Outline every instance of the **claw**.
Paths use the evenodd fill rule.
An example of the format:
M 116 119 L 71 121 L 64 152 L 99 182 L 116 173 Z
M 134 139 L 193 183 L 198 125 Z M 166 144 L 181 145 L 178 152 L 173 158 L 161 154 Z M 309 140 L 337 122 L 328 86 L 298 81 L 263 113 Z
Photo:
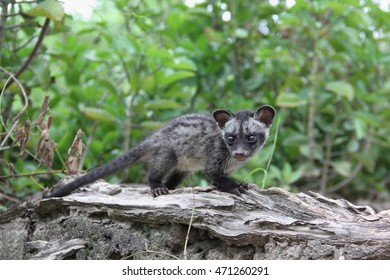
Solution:
M 164 186 L 160 186 L 162 187 L 157 187 L 152 189 L 151 192 L 152 190 L 152 195 L 154 198 L 159 196 L 161 195 L 165 195 L 169 193 L 168 189 Z
M 237 187 L 227 192 L 234 194 L 238 196 L 241 196 L 241 194 L 246 192 L 251 188 L 251 184 L 250 186 L 249 184 L 245 182 L 241 182 Z
M 244 182 L 241 182 L 238 187 L 238 189 L 240 193 L 244 193 L 250 189 L 251 187 L 248 183 Z

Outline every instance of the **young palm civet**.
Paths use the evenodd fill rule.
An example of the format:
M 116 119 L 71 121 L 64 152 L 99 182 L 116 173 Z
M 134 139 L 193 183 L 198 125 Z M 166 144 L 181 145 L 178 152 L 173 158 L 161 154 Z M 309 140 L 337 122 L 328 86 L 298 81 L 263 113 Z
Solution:
M 268 137 L 275 111 L 271 106 L 263 105 L 257 109 L 255 113 L 245 110 L 234 113 L 227 110 L 215 110 L 212 115 L 204 114 L 190 114 L 181 116 L 174 119 L 122 156 L 75 179 L 67 184 L 54 188 L 43 196 L 48 197 L 61 197 L 69 194 L 83 185 L 115 173 L 138 162 L 144 162 L 148 164 L 148 181 L 153 197 L 168 194 L 168 190 L 174 190 L 191 171 L 203 170 L 214 186 L 220 191 L 237 194 L 245 192 L 249 186 L 245 183 L 237 183 L 227 176 L 239 167 L 260 150 Z

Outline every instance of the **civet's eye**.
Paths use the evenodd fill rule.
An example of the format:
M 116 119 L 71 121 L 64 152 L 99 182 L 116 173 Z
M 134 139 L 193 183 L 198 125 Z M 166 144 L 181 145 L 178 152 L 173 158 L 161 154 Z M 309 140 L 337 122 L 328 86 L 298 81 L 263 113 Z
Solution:
M 257 137 L 254 135 L 249 135 L 251 136 L 247 136 L 249 137 L 247 138 L 250 143 L 255 143 L 257 141 Z
M 232 145 L 235 141 L 235 136 L 229 135 L 231 136 L 227 136 L 226 140 L 229 145 Z

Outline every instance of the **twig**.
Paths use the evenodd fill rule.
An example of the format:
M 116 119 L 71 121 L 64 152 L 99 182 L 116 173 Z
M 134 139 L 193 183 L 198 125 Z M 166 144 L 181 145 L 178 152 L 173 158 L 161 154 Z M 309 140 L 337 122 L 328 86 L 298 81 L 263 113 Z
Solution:
M 26 23 L 24 24 L 20 24 L 6 27 L 6 28 L 8 31 L 13 30 L 17 30 L 21 29 L 25 27 L 30 27 L 31 25 L 30 23 Z
M 34 182 L 32 183 L 36 183 L 34 184 L 39 187 L 41 190 L 46 191 L 47 191 L 47 188 L 46 188 L 37 182 L 33 176 L 30 177 L 30 179 Z
M 131 258 L 137 255 L 140 255 L 146 253 L 151 253 L 163 255 L 168 256 L 174 259 L 179 260 L 179 258 L 171 254 L 165 252 L 159 251 L 150 250 L 148 249 L 148 245 L 149 244 L 145 243 L 145 251 L 140 251 L 132 254 L 128 256 L 123 257 L 122 260 L 130 259 Z
M 50 20 L 51 19 L 47 18 L 46 19 L 40 33 L 37 41 L 33 49 L 28 58 L 19 70 L 15 75 L 15 78 L 17 78 L 28 68 L 38 51 L 49 28 Z M 10 87 L 13 83 L 13 81 L 11 81 L 7 86 L 6 88 Z
M 16 12 L 18 13 L 7 14 L 6 17 L 13 17 L 22 15 L 26 16 L 27 15 L 21 12 Z
M 3 197 L 5 199 L 14 203 L 20 204 L 22 201 L 19 199 L 5 193 L 0 190 L 0 198 Z
M 190 221 L 189 223 L 187 232 L 184 246 L 183 255 L 184 260 L 187 260 L 187 247 L 189 239 L 189 236 L 193 221 L 195 212 L 195 206 L 196 208 L 195 201 L 195 195 L 192 187 L 193 200 L 193 204 L 191 216 Z
M 28 98 L 26 93 L 22 85 L 16 77 L 12 73 L 0 66 L 0 70 L 1 70 L 9 75 L 12 80 L 11 79 L 7 80 L 7 82 L 3 89 L 2 93 L 1 91 L 0 99 L 8 84 L 9 87 L 9 85 L 8 81 L 13 82 L 11 81 L 15 81 L 19 87 L 22 93 L 24 100 L 24 106 L 22 109 L 12 121 L 13 125 L 5 137 L 0 145 L 0 150 L 1 152 L 3 146 L 4 146 L 11 134 L 18 124 L 21 117 L 24 114 L 28 107 Z M 4 125 L 4 129 L 6 129 L 5 123 Z
M 7 80 L 6 80 L 4 85 L 0 93 L 0 112 L 3 112 L 2 105 L 1 107 L 2 101 L 2 100 L 5 90 L 5 85 L 14 77 L 11 75 L 10 74 Z M 4 119 L 2 115 L 0 115 L 0 120 L 2 125 L 5 131 L 7 126 L 5 125 L 6 121 L 4 121 Z M 6 131 L 2 132 L 1 132 L 0 136 L 6 135 L 7 133 Z M 10 117 L 6 117 L 7 119 Z M 6 115 L 9 116 L 9 114 Z
M 15 48 L 14 51 L 16 53 L 23 49 L 28 45 L 32 42 L 31 41 L 35 40 L 37 36 L 33 36 L 29 37 L 25 43 Z
M 0 176 L 0 179 L 8 179 L 12 178 L 27 177 L 42 175 L 48 175 L 60 173 L 64 173 L 64 170 L 52 170 L 50 171 L 41 172 L 25 173 L 16 174 L 12 175 Z
M 8 13 L 8 4 L 5 0 L 3 3 L 2 1 L 1 9 L 2 11 L 0 23 L 0 65 L 2 60 L 2 55 L 3 45 L 5 41 L 6 33 L 6 24 Z

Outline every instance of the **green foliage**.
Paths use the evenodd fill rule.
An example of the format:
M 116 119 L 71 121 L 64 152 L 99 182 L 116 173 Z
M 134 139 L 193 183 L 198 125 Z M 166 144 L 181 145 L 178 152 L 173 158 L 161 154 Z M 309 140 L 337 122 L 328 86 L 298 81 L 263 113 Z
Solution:
M 390 179 L 388 172 L 390 161 L 387 152 L 390 146 L 390 114 L 388 97 L 390 92 L 390 14 L 380 9 L 373 1 L 297 1 L 293 7 L 287 7 L 284 1 L 272 6 L 268 1 L 206 1 L 192 8 L 177 0 L 163 1 L 100 1 L 92 19 L 84 20 L 68 16 L 62 21 L 62 10 L 55 0 L 46 0 L 32 7 L 22 4 L 13 4 L 12 9 L 23 7 L 33 18 L 20 15 L 17 20 L 42 23 L 42 16 L 55 20 L 55 28 L 45 37 L 40 51 L 30 66 L 19 79 L 29 92 L 29 108 L 23 119 L 35 120 L 40 113 L 44 95 L 50 96 L 50 113 L 54 119 L 49 135 L 58 144 L 52 168 L 56 170 L 64 169 L 68 151 L 79 128 L 91 142 L 86 146 L 87 156 L 82 168 L 89 169 L 117 156 L 171 118 L 192 111 L 210 111 L 216 108 L 227 108 L 233 111 L 245 108 L 254 110 L 261 104 L 274 104 L 281 118 L 274 150 L 272 145 L 277 130 L 275 124 L 269 141 L 260 155 L 251 161 L 248 167 L 237 172 L 235 176 L 260 185 L 266 179 L 265 186 L 280 186 L 295 190 L 311 190 L 325 192 L 336 192 L 350 198 L 361 196 L 373 198 L 388 190 Z M 1 45 L 0 62 L 9 70 L 17 72 L 30 53 L 39 30 L 39 24 L 27 24 L 14 33 L 7 31 Z M 36 145 L 29 144 L 30 155 L 17 160 L 18 147 L 1 150 L 4 164 L 0 167 L 1 174 L 9 174 L 7 163 L 14 163 L 15 173 L 35 172 L 26 167 L 37 166 Z M 11 120 L 23 107 L 20 90 L 12 84 L 2 96 L 2 118 L 7 128 L 11 127 Z M 6 182 L 6 190 L 24 193 L 25 187 L 30 186 L 33 192 L 36 188 L 29 178 L 15 178 Z M 123 181 L 142 181 L 143 174 L 141 166 L 131 169 Z M 8 77 L 4 76 L 0 81 L 3 87 Z M 192 179 L 190 183 L 197 184 L 201 179 Z M 8 27 L 17 18 L 8 19 Z M 43 178 L 37 176 L 36 181 L 44 183 Z M 53 176 L 48 185 L 59 179 Z M 10 95 L 11 104 L 5 100 Z M 34 136 L 40 138 L 37 130 Z
M 60 3 L 55 0 L 46 0 L 40 3 L 39 3 L 34 7 L 25 13 L 27 14 L 27 15 L 35 17 L 44 17 L 49 18 L 57 22 L 62 20 L 64 16 L 64 11 Z

